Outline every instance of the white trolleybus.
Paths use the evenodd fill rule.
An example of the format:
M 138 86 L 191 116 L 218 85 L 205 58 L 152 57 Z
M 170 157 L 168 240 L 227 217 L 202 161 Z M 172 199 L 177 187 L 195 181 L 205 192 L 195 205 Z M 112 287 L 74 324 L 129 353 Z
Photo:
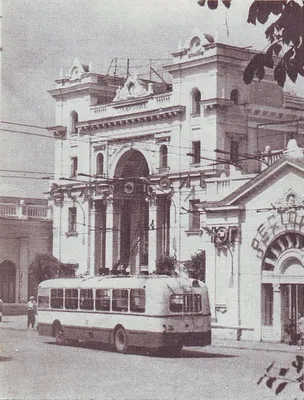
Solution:
M 58 344 L 63 344 L 69 341 L 99 342 L 114 345 L 117 351 L 123 353 L 127 352 L 129 348 L 135 346 L 161 350 L 162 354 L 179 355 L 183 346 L 205 346 L 211 344 L 211 320 L 210 307 L 207 288 L 203 282 L 187 278 L 163 276 L 135 276 L 131 277 L 111 276 L 82 278 L 59 278 L 41 282 L 38 289 L 38 330 L 40 335 L 55 337 Z

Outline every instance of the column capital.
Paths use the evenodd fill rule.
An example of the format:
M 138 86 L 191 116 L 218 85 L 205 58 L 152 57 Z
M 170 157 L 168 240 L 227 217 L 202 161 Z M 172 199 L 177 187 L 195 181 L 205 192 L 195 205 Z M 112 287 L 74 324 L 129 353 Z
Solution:
M 281 287 L 280 283 L 273 283 L 272 285 L 274 293 L 275 292 L 280 292 Z

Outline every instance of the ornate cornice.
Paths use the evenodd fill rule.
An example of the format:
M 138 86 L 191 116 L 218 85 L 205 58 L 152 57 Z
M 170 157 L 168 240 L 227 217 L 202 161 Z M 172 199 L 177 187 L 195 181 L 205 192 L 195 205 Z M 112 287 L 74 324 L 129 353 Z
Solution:
M 59 125 L 58 126 L 48 127 L 47 126 L 47 130 L 53 134 L 54 138 L 63 139 L 65 139 L 67 135 L 67 127 Z
M 126 115 L 110 117 L 95 120 L 79 122 L 77 125 L 80 133 L 85 133 L 89 131 L 99 130 L 108 128 L 113 127 L 121 127 L 129 125 L 148 122 L 174 118 L 184 113 L 185 111 L 185 106 L 174 106 L 172 107 L 160 109 L 135 113 Z

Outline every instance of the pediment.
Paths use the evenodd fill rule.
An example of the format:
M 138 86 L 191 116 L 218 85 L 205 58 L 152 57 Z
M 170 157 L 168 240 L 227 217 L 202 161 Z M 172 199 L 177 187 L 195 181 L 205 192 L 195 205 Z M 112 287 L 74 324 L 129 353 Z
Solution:
M 69 69 L 67 76 L 67 78 L 71 80 L 75 80 L 79 78 L 84 74 L 88 72 L 89 72 L 89 66 L 87 65 L 81 64 L 77 57 L 74 61 L 73 63 Z
M 133 75 L 135 76 L 129 76 L 126 81 L 123 87 L 122 88 L 118 88 L 116 92 L 116 96 L 114 97 L 113 102 L 143 97 L 153 94 L 153 84 L 151 83 L 148 84 L 147 88 L 140 79 L 139 79 L 137 74 Z
M 282 158 L 239 188 L 222 200 L 216 203 L 216 207 L 235 206 L 243 204 L 258 196 L 263 196 L 263 192 L 269 191 L 273 191 L 273 205 L 277 208 L 286 208 L 291 207 L 291 202 L 295 203 L 295 206 L 304 204 L 303 197 L 298 189 L 302 188 L 304 179 L 304 158 L 300 159 L 291 158 L 287 156 L 283 156 Z M 279 197 L 275 197 L 276 191 L 276 185 L 277 185 L 283 188 L 280 178 L 284 176 L 288 176 L 284 183 L 284 187 L 289 187 L 283 191 Z M 298 183 L 296 187 L 295 186 L 290 178 L 292 175 Z

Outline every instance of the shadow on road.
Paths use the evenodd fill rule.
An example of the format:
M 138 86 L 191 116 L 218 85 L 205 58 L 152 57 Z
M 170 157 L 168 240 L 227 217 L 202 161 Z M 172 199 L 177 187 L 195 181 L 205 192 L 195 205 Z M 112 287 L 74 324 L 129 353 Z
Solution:
M 211 352 L 205 352 L 197 350 L 189 350 L 186 348 L 182 349 L 180 356 L 172 356 L 160 354 L 156 349 L 148 349 L 144 348 L 134 347 L 135 348 L 130 348 L 127 354 L 161 358 L 230 358 L 239 357 L 236 355 L 226 354 Z M 73 342 L 65 344 L 65 347 L 71 347 L 87 349 L 117 353 L 115 349 L 111 345 L 93 342 L 83 342 L 73 341 Z M 52 341 L 48 341 L 47 344 L 60 346 L 56 342 Z

